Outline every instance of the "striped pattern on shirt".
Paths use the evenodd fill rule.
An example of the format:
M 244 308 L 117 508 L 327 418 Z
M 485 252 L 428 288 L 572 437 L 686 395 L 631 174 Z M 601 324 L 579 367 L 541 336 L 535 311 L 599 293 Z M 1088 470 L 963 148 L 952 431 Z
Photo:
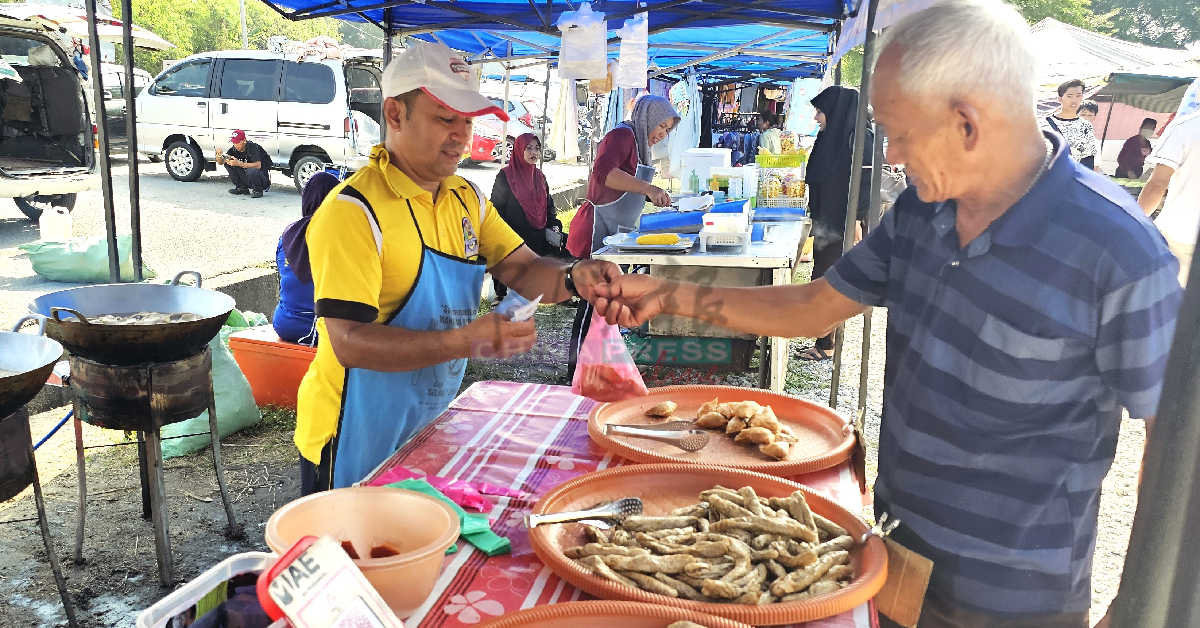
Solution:
M 917 549 L 936 562 L 931 588 L 971 611 L 998 616 L 1044 615 L 1085 610 L 1090 606 L 1090 576 L 1101 484 L 1114 458 L 1122 406 L 1136 419 L 1154 416 L 1181 297 L 1175 261 L 1161 236 L 1126 193 L 1070 159 L 1057 138 L 1051 168 L 1028 194 L 964 248 L 958 246 L 955 203 L 925 204 L 907 189 L 877 228 L 824 276 L 835 289 L 859 303 L 888 308 L 887 358 L 875 506 L 901 519 Z

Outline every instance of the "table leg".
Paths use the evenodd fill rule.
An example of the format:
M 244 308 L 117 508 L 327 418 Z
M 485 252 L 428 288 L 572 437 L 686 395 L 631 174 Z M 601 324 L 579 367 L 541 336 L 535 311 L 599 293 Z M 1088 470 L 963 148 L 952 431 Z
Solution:
M 149 483 L 148 467 L 147 462 L 145 436 L 144 432 L 139 430 L 135 433 L 138 441 L 137 445 L 142 501 L 142 518 L 149 521 L 152 517 L 152 510 Z
M 227 522 L 226 537 L 231 539 L 242 537 L 244 533 L 237 525 L 223 470 L 215 402 L 215 400 L 210 402 L 208 411 L 210 432 L 215 473 L 218 483 L 224 508 L 227 516 Z
M 769 337 L 760 336 L 758 341 L 759 355 L 758 380 L 758 388 L 767 390 L 770 386 L 770 359 L 769 355 L 771 342 Z
M 168 515 L 165 492 L 165 485 L 159 428 L 146 431 L 146 447 L 152 509 L 152 521 L 155 537 L 156 556 L 159 568 L 160 585 L 166 587 L 172 586 L 174 581 L 172 555 L 170 541 Z
M 82 554 L 85 526 L 86 510 L 87 506 L 86 499 L 86 468 L 84 455 L 83 434 L 78 403 L 73 401 L 74 417 L 73 424 L 75 435 L 75 442 L 77 458 L 77 474 L 78 494 L 76 535 L 73 561 L 77 564 L 82 564 L 84 560 Z
M 30 458 L 33 463 L 33 484 L 35 501 L 42 537 L 55 582 L 63 604 L 68 623 L 71 628 L 77 628 L 78 625 L 71 600 L 62 574 L 61 567 L 56 550 L 53 545 L 48 524 L 43 496 L 34 458 L 34 453 L 31 446 L 29 453 Z
M 787 365 L 789 357 L 789 338 L 772 337 L 770 341 L 771 345 L 770 356 L 770 390 L 781 393 L 783 392 L 787 373 Z M 792 270 L 788 268 L 773 269 L 772 276 L 772 285 L 786 285 L 791 284 Z

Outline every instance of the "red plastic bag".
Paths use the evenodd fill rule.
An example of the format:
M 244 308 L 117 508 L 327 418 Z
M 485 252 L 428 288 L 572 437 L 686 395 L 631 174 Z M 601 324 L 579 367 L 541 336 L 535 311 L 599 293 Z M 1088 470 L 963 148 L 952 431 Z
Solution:
M 580 349 L 572 385 L 572 393 L 601 402 L 612 402 L 647 395 L 648 391 L 633 361 L 617 326 L 608 324 L 600 314 L 593 311 L 589 330 Z

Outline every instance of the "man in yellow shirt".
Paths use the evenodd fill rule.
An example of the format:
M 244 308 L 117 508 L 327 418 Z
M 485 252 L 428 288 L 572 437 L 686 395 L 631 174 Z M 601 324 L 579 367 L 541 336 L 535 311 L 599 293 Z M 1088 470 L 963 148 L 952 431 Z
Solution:
M 568 266 L 538 256 L 526 247 L 474 185 L 454 173 L 472 134 L 472 117 L 488 113 L 507 116 L 471 84 L 469 66 L 445 45 L 420 42 L 403 53 L 386 68 L 382 83 L 386 142 L 373 150 L 369 164 L 331 192 L 314 215 L 306 233 L 315 288 L 315 307 L 321 339 L 316 356 L 300 387 L 295 442 L 301 454 L 302 495 L 356 483 L 445 410 L 458 391 L 468 356 L 505 357 L 530 350 L 536 338 L 534 321 L 512 322 L 495 313 L 476 319 L 485 269 L 523 296 L 559 303 L 574 294 L 591 299 L 593 285 L 621 274 L 614 264 L 588 260 Z

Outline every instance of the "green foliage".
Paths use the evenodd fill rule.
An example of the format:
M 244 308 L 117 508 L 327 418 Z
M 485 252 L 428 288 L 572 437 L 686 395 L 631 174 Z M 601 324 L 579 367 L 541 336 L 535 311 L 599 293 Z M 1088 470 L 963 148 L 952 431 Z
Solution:
M 135 51 L 135 65 L 155 75 L 162 70 L 162 61 L 166 59 L 180 59 L 194 53 L 241 48 L 240 13 L 239 0 L 133 0 L 134 23 L 150 30 L 178 47 L 164 51 Z M 249 47 L 253 49 L 265 50 L 268 37 L 279 35 L 300 41 L 323 35 L 339 38 L 339 21 L 327 18 L 293 22 L 284 18 L 263 3 L 256 0 L 245 0 Z M 119 3 L 114 9 L 114 14 L 120 17 Z
M 1119 38 L 1159 46 L 1177 48 L 1200 39 L 1200 4 L 1195 0 L 1093 0 L 1093 8 L 1098 12 L 1106 12 L 1114 28 L 1112 33 Z
M 841 84 L 850 87 L 859 87 L 861 82 L 863 63 L 864 48 L 861 45 L 848 51 L 842 58 L 841 63 L 842 69 Z
M 1098 15 L 1093 9 L 1092 0 L 1005 0 L 1017 8 L 1030 24 L 1034 24 L 1048 17 L 1069 24 L 1097 32 L 1108 34 L 1112 30 L 1106 14 Z

